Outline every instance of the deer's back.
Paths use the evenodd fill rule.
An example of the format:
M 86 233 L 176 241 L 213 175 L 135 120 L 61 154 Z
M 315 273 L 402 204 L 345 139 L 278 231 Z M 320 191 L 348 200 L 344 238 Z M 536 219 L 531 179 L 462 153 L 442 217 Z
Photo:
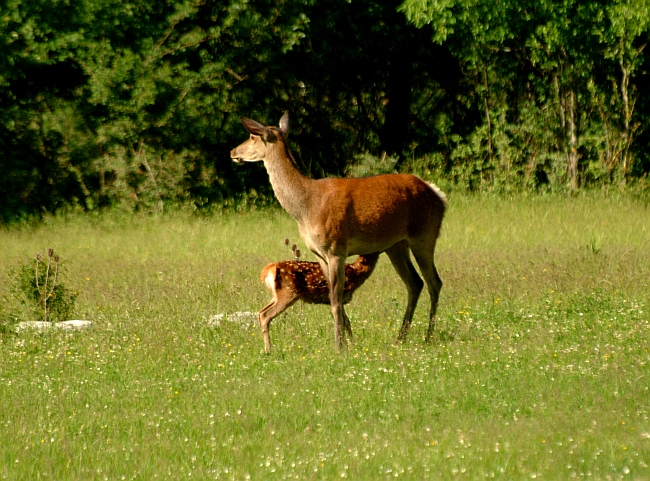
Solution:
M 363 178 L 322 179 L 315 182 L 319 194 L 314 197 L 310 211 L 311 218 L 306 219 L 307 231 L 313 236 L 312 245 L 330 246 L 342 238 L 348 241 L 347 249 L 349 254 L 363 254 L 384 250 L 402 239 L 413 238 L 423 235 L 437 237 L 445 210 L 446 201 L 442 195 L 428 184 L 415 176 L 407 174 L 389 174 Z

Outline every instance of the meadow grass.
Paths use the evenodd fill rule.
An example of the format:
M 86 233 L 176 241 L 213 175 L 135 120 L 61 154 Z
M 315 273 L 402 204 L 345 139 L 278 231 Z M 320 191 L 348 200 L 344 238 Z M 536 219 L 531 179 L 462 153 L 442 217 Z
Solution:
M 282 239 L 299 240 L 296 223 L 279 209 L 205 217 L 179 212 L 153 218 L 112 214 L 50 218 L 39 224 L 0 231 L 0 296 L 8 294 L 8 268 L 52 246 L 66 264 L 65 284 L 79 291 L 76 318 L 93 320 L 93 329 L 79 332 L 22 332 L 0 336 L 0 480 L 68 479 L 388 479 L 565 479 L 577 476 L 598 479 L 650 479 L 650 353 L 650 208 L 634 199 L 590 195 L 570 198 L 548 197 L 513 198 L 452 196 L 435 257 L 444 282 L 434 340 L 424 344 L 429 300 L 422 296 L 407 343 L 394 343 L 406 303 L 405 289 L 385 256 L 347 309 L 357 341 L 341 353 L 334 346 L 333 322 L 328 306 L 295 305 L 271 325 L 272 355 L 265 355 L 258 326 L 222 321 L 218 328 L 206 322 L 213 314 L 259 310 L 270 298 L 257 276 L 265 263 L 289 258 Z

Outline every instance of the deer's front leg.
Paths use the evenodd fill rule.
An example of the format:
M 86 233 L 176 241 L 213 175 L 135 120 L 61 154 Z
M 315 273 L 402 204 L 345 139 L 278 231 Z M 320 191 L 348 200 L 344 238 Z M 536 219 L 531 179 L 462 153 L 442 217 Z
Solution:
M 345 322 L 345 314 L 344 310 L 343 297 L 345 281 L 345 257 L 339 257 L 333 256 L 328 259 L 328 271 L 329 269 L 328 283 L 330 291 L 330 302 L 335 325 L 335 338 L 337 346 L 341 349 L 345 344 L 344 330 Z
M 344 315 L 344 325 L 345 331 L 351 343 L 354 343 L 354 339 L 353 334 L 351 329 L 351 325 L 349 319 L 347 315 L 344 310 L 343 317 Z

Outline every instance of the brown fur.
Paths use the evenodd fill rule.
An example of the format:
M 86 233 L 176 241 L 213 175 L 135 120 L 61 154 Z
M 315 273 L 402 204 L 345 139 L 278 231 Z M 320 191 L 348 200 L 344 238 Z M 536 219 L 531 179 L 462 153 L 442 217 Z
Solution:
M 329 291 L 326 279 L 319 263 L 293 260 L 270 263 L 263 268 L 260 274 L 260 281 L 269 287 L 273 296 L 272 300 L 259 311 L 258 317 L 265 343 L 266 352 L 270 352 L 269 326 L 272 320 L 291 306 L 298 300 L 313 304 L 330 304 Z M 358 257 L 354 263 L 345 265 L 345 282 L 343 302 L 349 304 L 354 293 L 370 276 L 376 265 L 380 254 L 376 253 Z M 351 328 L 346 316 L 344 328 L 352 336 Z
M 439 296 L 442 284 L 434 262 L 434 253 L 447 203 L 445 196 L 438 188 L 412 175 L 393 174 L 362 178 L 327 179 L 313 180 L 301 174 L 288 148 L 287 139 L 289 128 L 288 113 L 280 119 L 280 128 L 266 127 L 254 120 L 241 118 L 250 135 L 249 139 L 231 151 L 231 158 L 236 161 L 263 161 L 276 196 L 285 210 L 297 220 L 302 240 L 318 258 L 330 288 L 330 302 L 335 324 L 335 339 L 340 348 L 345 342 L 343 330 L 345 318 L 343 303 L 345 271 L 345 260 L 350 255 L 360 255 L 385 251 L 407 288 L 407 306 L 398 340 L 406 339 L 417 302 L 424 285 L 411 260 L 411 253 L 425 279 L 431 302 L 427 340 L 433 331 Z

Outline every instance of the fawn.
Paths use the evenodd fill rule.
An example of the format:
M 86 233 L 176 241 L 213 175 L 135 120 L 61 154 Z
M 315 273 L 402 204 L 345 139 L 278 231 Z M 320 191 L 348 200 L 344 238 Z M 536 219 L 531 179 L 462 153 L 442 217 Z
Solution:
M 274 298 L 258 312 L 258 317 L 264 340 L 266 352 L 270 352 L 271 347 L 269 333 L 269 326 L 274 317 L 278 316 L 298 300 L 313 304 L 330 304 L 330 298 L 328 284 L 319 263 L 295 260 L 270 263 L 263 268 L 259 279 L 269 287 Z M 350 302 L 355 291 L 369 278 L 377 263 L 380 253 L 374 253 L 359 256 L 354 263 L 345 265 L 345 282 L 343 300 L 346 304 Z M 348 335 L 353 338 L 349 321 L 346 314 L 344 318 L 344 327 Z

